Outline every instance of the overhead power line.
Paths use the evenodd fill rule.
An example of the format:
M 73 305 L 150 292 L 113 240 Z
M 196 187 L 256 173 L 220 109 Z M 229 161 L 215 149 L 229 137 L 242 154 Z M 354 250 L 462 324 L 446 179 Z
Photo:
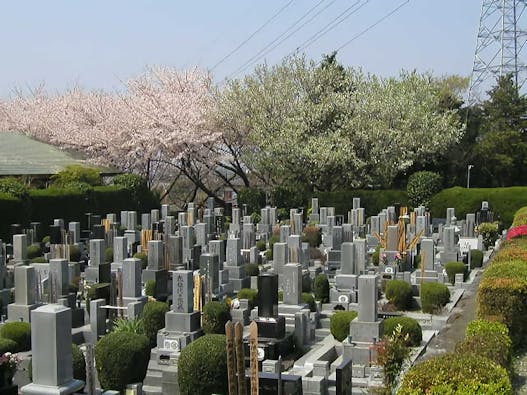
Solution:
M 337 52 L 344 48 L 357 39 L 381 23 L 395 13 L 404 6 L 410 2 L 410 0 L 406 0 L 398 6 L 388 13 L 386 14 L 375 22 L 359 33 L 354 36 L 339 47 L 337 48 Z
M 355 9 L 352 9 L 361 1 L 359 0 L 346 9 L 344 11 L 318 31 L 306 40 L 295 49 L 295 51 L 291 52 L 288 56 L 307 48 L 319 39 L 329 32 L 335 28 L 341 23 L 346 20 L 357 12 L 365 5 L 371 1 L 367 0 L 361 4 Z
M 318 11 L 306 21 L 299 26 L 288 34 L 287 33 L 312 12 L 316 8 L 324 1 L 321 0 L 304 14 L 291 26 L 278 36 L 272 41 L 263 48 L 255 55 L 248 60 L 226 78 L 229 79 L 235 76 L 246 69 L 259 60 L 264 57 L 273 50 L 280 45 L 290 37 L 301 29 L 319 15 L 333 4 L 337 0 L 333 0 L 328 4 Z M 284 37 L 282 36 L 287 35 Z
M 231 51 L 226 55 L 212 67 L 210 71 L 212 71 L 230 57 L 257 34 L 282 13 L 288 6 L 292 4 L 294 0 L 291 0 L 282 7 L 262 25 L 247 38 Z

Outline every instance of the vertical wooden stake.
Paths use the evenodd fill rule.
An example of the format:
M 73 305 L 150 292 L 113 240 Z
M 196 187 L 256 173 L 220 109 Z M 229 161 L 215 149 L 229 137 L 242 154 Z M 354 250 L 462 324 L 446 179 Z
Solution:
M 241 322 L 237 322 L 234 327 L 235 337 L 236 352 L 237 366 L 238 388 L 238 395 L 247 395 L 246 381 L 245 374 L 245 356 L 243 344 L 243 325 Z
M 229 320 L 225 325 L 226 341 L 227 362 L 228 378 L 228 387 L 229 395 L 236 395 L 236 380 L 235 363 L 234 340 L 234 327 L 232 321 Z
M 250 356 L 250 371 L 251 391 L 251 395 L 258 395 L 259 391 L 259 378 L 258 355 L 258 331 L 256 322 L 252 321 L 249 327 L 249 332 L 250 338 L 249 342 Z

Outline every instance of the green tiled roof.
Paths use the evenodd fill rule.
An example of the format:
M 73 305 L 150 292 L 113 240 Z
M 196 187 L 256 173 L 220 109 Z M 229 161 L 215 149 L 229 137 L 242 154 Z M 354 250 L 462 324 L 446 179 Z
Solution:
M 73 158 L 71 155 L 53 146 L 32 139 L 24 135 L 10 132 L 0 132 L 0 176 L 11 175 L 48 175 L 55 174 L 63 170 L 69 165 L 78 164 L 87 166 L 91 166 L 83 160 Z M 108 172 L 108 169 L 100 169 L 104 172 Z

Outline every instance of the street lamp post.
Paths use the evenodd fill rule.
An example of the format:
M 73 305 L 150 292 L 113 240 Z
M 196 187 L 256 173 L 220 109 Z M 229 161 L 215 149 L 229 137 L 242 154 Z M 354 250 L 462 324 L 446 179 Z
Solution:
M 473 169 L 474 165 L 471 164 L 470 163 L 467 167 L 467 189 L 470 188 L 470 171 L 472 167 Z

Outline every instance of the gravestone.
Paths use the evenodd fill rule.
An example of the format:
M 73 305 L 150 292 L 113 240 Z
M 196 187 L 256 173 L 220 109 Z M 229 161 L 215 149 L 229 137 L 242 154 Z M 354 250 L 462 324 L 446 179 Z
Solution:
M 297 263 L 289 263 L 284 266 L 283 279 L 283 300 L 284 304 L 293 305 L 302 305 L 302 266 Z
M 318 223 L 320 219 L 319 210 L 319 202 L 318 198 L 312 198 L 311 201 L 311 208 L 312 208 L 310 216 L 310 222 L 313 222 Z
M 258 299 L 258 317 L 255 321 L 258 328 L 258 336 L 265 338 L 280 339 L 284 337 L 285 333 L 285 321 L 284 317 L 278 315 L 278 275 L 273 273 L 263 273 L 258 276 L 258 290 L 265 290 L 265 292 L 260 291 L 260 296 Z
M 223 269 L 228 271 L 229 282 L 232 284 L 233 290 L 238 291 L 243 288 L 250 288 L 250 278 L 246 276 L 245 269 L 243 265 L 241 253 L 242 242 L 240 238 L 231 238 L 227 240 L 226 249 L 225 260 L 225 264 L 223 265 Z M 211 251 L 212 253 L 220 252 L 222 255 L 223 247 L 223 241 L 215 242 L 215 247 Z M 221 243 L 221 246 L 218 244 Z
M 443 244 L 443 251 L 441 252 L 440 259 L 441 264 L 445 264 L 448 262 L 453 262 L 458 261 L 458 255 L 456 239 L 455 234 L 455 226 L 445 226 L 443 230 L 443 234 L 442 238 Z
M 473 213 L 467 213 L 466 218 L 466 232 L 465 236 L 468 237 L 474 237 L 475 225 L 476 219 L 476 215 Z
M 141 216 L 141 230 L 150 230 L 152 225 L 151 220 L 150 214 L 148 213 L 142 213 Z
M 164 243 L 160 240 L 150 240 L 148 243 L 148 264 L 147 269 L 143 270 L 142 275 L 142 280 L 145 285 L 149 281 L 155 281 L 155 294 L 157 299 L 166 297 L 168 291 L 167 287 L 168 277 L 168 273 L 165 267 L 164 260 L 165 256 L 164 251 Z
M 288 247 L 287 243 L 275 243 L 273 246 L 273 269 L 276 274 L 282 274 L 284 265 L 287 264 L 288 256 Z
M 357 258 L 354 243 L 347 242 L 342 244 L 341 255 L 341 263 L 340 268 L 335 276 L 335 287 L 330 290 L 330 301 L 333 303 L 338 303 L 346 307 L 348 303 L 356 301 L 356 293 L 358 277 L 357 275 L 359 272 L 356 262 Z
M 183 241 L 182 237 L 177 235 L 169 234 L 166 243 L 168 264 L 171 270 L 176 270 L 180 269 L 183 265 Z
M 80 223 L 81 222 L 69 222 L 68 227 L 70 233 L 72 237 L 71 244 L 76 244 L 80 243 L 81 230 Z
M 85 269 L 87 282 L 92 283 L 106 282 L 110 282 L 110 264 L 105 264 L 105 256 L 106 244 L 104 239 L 92 239 L 89 244 L 90 248 L 90 255 L 89 266 Z
M 8 305 L 8 321 L 19 321 L 30 322 L 31 318 L 30 312 L 40 306 L 36 302 L 36 297 L 35 293 L 36 289 L 36 272 L 34 266 L 26 266 L 24 265 L 15 267 L 14 273 L 15 283 L 15 302 Z
M 141 260 L 134 258 L 126 258 L 122 264 L 122 277 L 123 307 L 127 307 L 127 315 L 129 318 L 138 316 L 142 312 L 144 305 L 147 301 L 147 297 L 142 295 L 141 277 L 142 265 Z
M 31 333 L 32 353 L 32 376 L 33 382 L 21 388 L 21 393 L 25 395 L 64 394 L 72 394 L 81 389 L 84 385 L 83 381 L 73 379 L 72 345 L 71 322 L 71 309 L 61 305 L 52 304 L 40 307 L 32 312 L 32 329 Z
M 27 264 L 28 262 L 27 251 L 28 243 L 26 234 L 14 234 L 13 237 L 13 252 L 14 260 L 15 264 Z

